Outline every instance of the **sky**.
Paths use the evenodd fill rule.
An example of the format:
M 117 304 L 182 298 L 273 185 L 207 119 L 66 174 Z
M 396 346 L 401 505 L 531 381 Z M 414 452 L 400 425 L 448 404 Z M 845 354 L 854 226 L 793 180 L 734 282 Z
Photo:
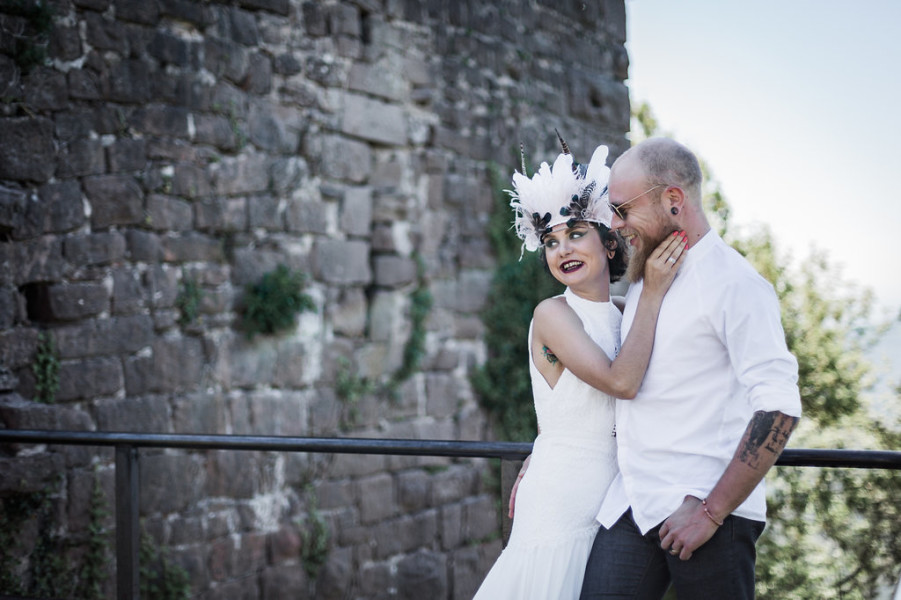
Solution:
M 626 0 L 630 92 L 633 103 L 648 101 L 662 130 L 694 150 L 708 165 L 732 209 L 732 224 L 746 230 L 764 224 L 772 230 L 778 247 L 797 266 L 815 250 L 825 253 L 844 281 L 873 290 L 878 313 L 894 317 L 901 314 L 901 62 L 901 2 L 894 0 L 863 0 L 854 3 L 835 0 Z

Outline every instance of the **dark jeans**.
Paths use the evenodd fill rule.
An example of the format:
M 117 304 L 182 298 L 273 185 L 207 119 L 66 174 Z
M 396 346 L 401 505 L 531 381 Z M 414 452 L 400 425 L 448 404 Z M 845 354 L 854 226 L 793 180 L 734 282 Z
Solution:
M 660 548 L 659 525 L 642 535 L 632 516 L 631 508 L 608 530 L 601 526 L 594 542 L 586 569 L 580 600 L 605 598 L 615 599 L 657 600 L 663 597 L 672 581 L 679 600 L 754 599 L 755 543 L 765 527 L 765 523 L 730 515 L 709 541 L 695 551 L 689 560 L 683 561 Z

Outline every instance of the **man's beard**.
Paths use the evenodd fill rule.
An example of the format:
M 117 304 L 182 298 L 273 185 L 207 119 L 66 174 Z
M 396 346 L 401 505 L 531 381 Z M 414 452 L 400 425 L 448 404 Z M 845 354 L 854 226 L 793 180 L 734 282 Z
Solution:
M 628 264 L 625 276 L 628 281 L 633 284 L 642 281 L 646 262 L 650 255 L 668 236 L 672 234 L 673 229 L 667 228 L 662 228 L 660 234 L 654 238 L 649 238 L 641 236 L 637 234 L 641 242 L 639 247 L 628 245 L 630 251 Z

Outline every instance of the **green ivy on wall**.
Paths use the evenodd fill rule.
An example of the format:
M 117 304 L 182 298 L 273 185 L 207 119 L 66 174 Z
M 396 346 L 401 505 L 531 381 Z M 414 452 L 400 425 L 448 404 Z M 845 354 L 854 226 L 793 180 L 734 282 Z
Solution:
M 493 164 L 490 169 L 494 202 L 494 208 L 489 225 L 489 239 L 498 258 L 498 264 L 483 312 L 481 316 L 486 328 L 487 361 L 470 377 L 474 388 L 494 421 L 499 437 L 514 441 L 530 441 L 535 438 L 537 425 L 532 400 L 527 344 L 528 330 L 534 308 L 543 299 L 561 293 L 564 288 L 549 273 L 534 253 L 526 253 L 521 257 L 521 242 L 512 230 L 512 211 L 509 205 L 510 197 L 504 190 L 510 187 L 508 172 Z
M 48 332 L 39 332 L 38 337 L 38 345 L 32 368 L 35 379 L 35 400 L 47 404 L 53 404 L 59 387 L 59 375 L 60 363 L 59 358 L 52 335 Z
M 0 35 L 9 36 L 13 42 L 15 62 L 22 71 L 26 73 L 32 68 L 44 64 L 47 60 L 47 47 L 53 26 L 53 8 L 44 0 L 31 1 L 23 0 L 7 0 L 2 3 L 2 12 L 12 16 L 23 18 L 26 24 L 24 30 L 11 31 L 4 28 L 0 30 Z

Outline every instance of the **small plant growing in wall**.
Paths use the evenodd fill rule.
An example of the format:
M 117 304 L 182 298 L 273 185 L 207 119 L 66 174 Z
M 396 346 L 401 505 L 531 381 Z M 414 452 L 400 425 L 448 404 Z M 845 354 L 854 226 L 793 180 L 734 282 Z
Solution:
M 141 536 L 139 561 L 140 559 L 139 589 L 141 598 L 151 598 L 155 600 L 187 600 L 190 596 L 190 583 L 188 574 L 182 567 L 172 562 L 171 558 L 165 548 L 160 548 L 145 531 Z
M 347 358 L 341 357 L 337 361 L 338 368 L 336 376 L 336 394 L 344 405 L 345 410 L 341 420 L 342 428 L 346 430 L 355 425 L 359 414 L 359 401 L 361 397 L 374 391 L 376 386 L 368 378 L 353 375 L 351 362 Z
M 259 282 L 247 286 L 244 302 L 243 318 L 245 331 L 249 338 L 258 333 L 265 334 L 273 334 L 290 328 L 295 322 L 296 316 L 303 311 L 315 311 L 315 305 L 311 297 L 303 292 L 306 280 L 305 274 L 290 269 L 284 265 L 280 265 L 272 271 L 265 274 Z
M 305 489 L 308 509 L 307 514 L 297 521 L 302 541 L 301 560 L 304 570 L 311 579 L 315 579 L 327 559 L 330 533 L 326 522 L 318 508 L 318 503 L 312 485 L 308 484 Z
M 196 321 L 199 313 L 200 304 L 203 296 L 203 290 L 197 281 L 191 278 L 186 277 L 182 279 L 180 291 L 176 299 L 176 305 L 180 312 L 178 323 L 183 326 L 190 324 Z
M 49 488 L 36 492 L 18 493 L 0 499 L 0 594 L 46 598 L 70 597 L 71 579 L 63 559 L 63 540 L 54 533 L 54 509 L 51 490 Z M 36 535 L 29 553 L 24 544 L 27 540 L 21 533 L 29 522 L 36 528 Z
M 419 369 L 422 359 L 425 355 L 426 323 L 433 301 L 425 276 L 425 265 L 421 257 L 417 253 L 414 257 L 417 263 L 417 286 L 410 296 L 410 306 L 411 332 L 404 348 L 403 361 L 399 369 L 394 373 L 388 386 L 390 392 L 394 394 L 399 386 L 408 379 Z
M 59 389 L 59 376 L 60 362 L 51 333 L 40 332 L 38 336 L 38 346 L 32 366 L 32 371 L 35 377 L 35 400 L 51 405 L 55 401 L 56 394 Z
M 47 59 L 47 47 L 51 31 L 53 27 L 53 9 L 46 0 L 29 1 L 25 0 L 8 0 L 3 3 L 3 12 L 11 16 L 22 17 L 25 26 L 10 26 L 5 23 L 0 29 L 0 33 L 4 37 L 8 36 L 13 43 L 16 63 L 23 72 L 27 73 L 31 68 L 45 63 Z
M 98 474 L 95 470 L 94 481 L 89 510 L 89 519 L 87 548 L 79 574 L 78 597 L 87 600 L 103 600 L 103 584 L 107 578 L 107 568 L 110 558 L 109 554 L 110 548 L 108 532 L 104 529 L 103 521 L 110 515 Z

